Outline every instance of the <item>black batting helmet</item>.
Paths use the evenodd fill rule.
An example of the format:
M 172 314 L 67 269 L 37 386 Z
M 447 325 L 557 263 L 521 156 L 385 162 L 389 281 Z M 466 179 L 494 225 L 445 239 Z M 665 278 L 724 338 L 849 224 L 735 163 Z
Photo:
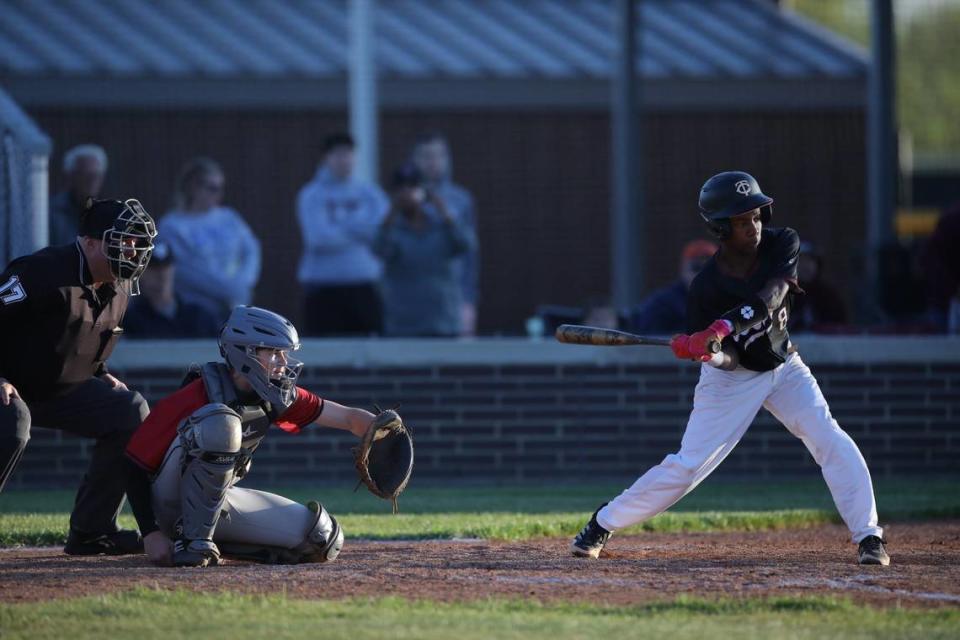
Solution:
M 706 181 L 701 189 L 699 199 L 699 213 L 717 239 L 723 239 L 730 234 L 730 218 L 759 208 L 761 212 L 761 220 L 763 224 L 768 224 L 772 216 L 773 199 L 762 193 L 756 179 L 748 173 L 740 171 L 727 171 L 715 175 Z

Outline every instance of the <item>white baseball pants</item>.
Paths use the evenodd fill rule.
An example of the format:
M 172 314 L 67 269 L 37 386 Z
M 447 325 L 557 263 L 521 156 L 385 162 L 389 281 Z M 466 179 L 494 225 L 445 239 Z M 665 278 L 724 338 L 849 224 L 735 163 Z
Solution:
M 781 366 L 769 372 L 756 372 L 740 368 L 733 371 L 725 371 L 702 364 L 700 379 L 695 390 L 694 405 L 678 453 L 669 455 L 598 512 L 597 521 L 603 528 L 612 531 L 642 522 L 666 510 L 692 490 L 722 462 L 743 436 L 761 407 L 765 407 L 794 435 L 801 439 L 819 466 L 841 516 L 856 542 L 871 534 L 882 538 L 882 530 L 877 524 L 878 518 L 870 473 L 857 446 L 835 421 L 813 375 L 797 354 L 791 354 Z

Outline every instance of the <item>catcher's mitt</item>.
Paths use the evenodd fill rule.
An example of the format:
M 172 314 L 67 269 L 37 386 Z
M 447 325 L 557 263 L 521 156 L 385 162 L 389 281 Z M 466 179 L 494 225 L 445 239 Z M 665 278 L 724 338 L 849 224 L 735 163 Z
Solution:
M 359 446 L 353 449 L 355 465 L 360 477 L 360 483 L 365 484 L 373 495 L 392 501 L 393 512 L 397 513 L 397 498 L 407 485 L 412 471 L 414 458 L 412 437 L 395 410 L 380 411 L 371 423 Z

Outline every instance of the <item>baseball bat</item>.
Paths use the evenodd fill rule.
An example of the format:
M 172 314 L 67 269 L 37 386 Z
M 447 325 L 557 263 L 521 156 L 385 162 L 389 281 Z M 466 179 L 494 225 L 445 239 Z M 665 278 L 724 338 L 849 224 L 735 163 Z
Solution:
M 669 346 L 671 339 L 646 337 L 618 330 L 578 325 L 564 324 L 558 327 L 555 333 L 556 339 L 561 342 L 571 344 L 581 344 L 601 346 L 619 346 L 642 345 Z M 710 353 L 716 353 L 720 351 L 721 346 L 719 342 L 714 341 L 709 344 Z

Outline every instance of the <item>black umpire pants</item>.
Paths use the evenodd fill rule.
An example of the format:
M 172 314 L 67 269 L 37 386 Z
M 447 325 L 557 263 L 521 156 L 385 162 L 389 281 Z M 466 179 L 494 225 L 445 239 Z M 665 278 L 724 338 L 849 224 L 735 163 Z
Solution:
M 117 519 L 124 500 L 124 453 L 128 440 L 149 412 L 147 402 L 138 392 L 113 389 L 110 384 L 97 378 L 92 378 L 66 394 L 42 401 L 25 401 L 13 398 L 8 406 L 0 404 L 0 492 L 15 468 L 27 444 L 31 425 L 62 430 L 75 435 L 95 439 L 90 464 L 78 491 L 70 520 L 71 528 L 81 532 L 95 534 L 118 531 Z

